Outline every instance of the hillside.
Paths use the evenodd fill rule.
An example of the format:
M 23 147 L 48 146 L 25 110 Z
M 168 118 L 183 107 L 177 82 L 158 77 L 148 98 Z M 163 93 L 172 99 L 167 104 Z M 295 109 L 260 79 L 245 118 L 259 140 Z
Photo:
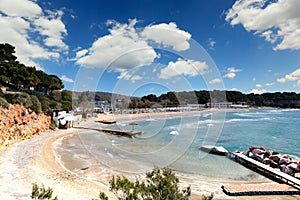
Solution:
M 18 104 L 13 105 L 9 105 L 8 109 L 0 107 L 0 151 L 4 150 L 6 146 L 15 141 L 27 139 L 33 136 L 49 130 L 51 119 L 51 117 L 44 114 L 37 114 L 30 109 L 25 107 Z

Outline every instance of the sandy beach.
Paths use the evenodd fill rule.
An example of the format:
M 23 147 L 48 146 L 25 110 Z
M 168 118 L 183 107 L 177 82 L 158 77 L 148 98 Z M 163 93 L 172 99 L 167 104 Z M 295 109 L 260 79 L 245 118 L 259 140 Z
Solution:
M 113 194 L 109 191 L 108 180 L 114 175 L 119 175 L 120 172 L 116 172 L 104 166 L 99 166 L 101 172 L 100 181 L 93 181 L 88 178 L 88 171 L 83 173 L 72 173 L 62 166 L 54 150 L 54 146 L 55 142 L 62 138 L 71 136 L 85 130 L 72 129 L 66 130 L 60 130 L 46 133 L 34 137 L 28 140 L 17 142 L 10 146 L 5 151 L 0 153 L 0 168 L 1 172 L 0 199 L 29 199 L 31 193 L 32 183 L 43 184 L 47 187 L 53 188 L 54 192 L 54 196 L 57 195 L 59 199 L 79 199 L 79 200 L 96 198 L 101 190 L 104 192 L 112 199 L 116 199 Z M 256 181 L 240 180 L 230 180 L 193 175 L 180 173 L 176 173 L 181 181 L 182 186 L 191 185 L 192 191 L 192 199 L 201 199 L 201 194 L 209 194 L 213 192 L 216 199 L 262 199 L 258 196 L 254 197 L 229 197 L 224 194 L 221 189 L 221 185 L 232 184 L 261 183 L 268 183 L 273 182 L 268 179 L 263 177 Z M 175 112 L 173 113 L 151 113 L 124 115 L 102 115 L 98 117 L 102 119 L 114 119 L 118 121 L 126 120 L 149 119 L 157 117 L 164 117 L 177 115 L 182 113 Z M 299 196 L 263 196 L 263 199 L 285 199 L 289 200 L 296 199 L 300 199 Z M 94 123 L 96 118 L 91 118 L 79 124 L 82 126 L 88 126 Z M 123 174 L 131 178 L 141 177 L 144 175 L 140 174 Z

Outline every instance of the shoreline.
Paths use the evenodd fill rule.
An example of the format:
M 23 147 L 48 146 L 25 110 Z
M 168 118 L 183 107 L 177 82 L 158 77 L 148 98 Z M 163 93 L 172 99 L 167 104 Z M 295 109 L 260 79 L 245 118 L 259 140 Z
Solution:
M 6 150 L 0 154 L 1 158 L 0 168 L 2 173 L 7 173 L 9 177 L 3 177 L 3 183 L 0 187 L 0 197 L 8 199 L 29 199 L 31 192 L 32 183 L 44 184 L 46 188 L 50 186 L 53 190 L 53 196 L 57 195 L 59 199 L 87 199 L 96 198 L 100 191 L 105 192 L 109 197 L 109 199 L 115 199 L 113 194 L 108 189 L 107 180 L 101 180 L 99 183 L 88 179 L 82 175 L 76 174 L 65 168 L 60 162 L 54 147 L 55 143 L 59 140 L 79 133 L 82 130 L 71 129 L 67 130 L 60 130 L 36 136 L 28 140 L 17 143 L 11 146 Z M 261 199 L 261 197 L 230 197 L 224 194 L 220 188 L 221 184 L 238 184 L 251 183 L 251 181 L 245 180 L 234 180 L 218 178 L 214 178 L 197 175 L 190 175 L 175 171 L 176 174 L 180 180 L 180 185 L 186 186 L 191 184 L 192 190 L 192 199 L 200 199 L 202 194 L 208 194 L 214 192 L 214 199 Z M 149 113 L 137 114 L 130 114 L 126 116 L 122 115 L 114 119 L 123 120 L 133 119 L 138 120 L 149 119 L 149 117 L 168 117 L 185 114 L 180 112 L 170 113 L 158 113 L 154 115 L 149 115 Z M 115 174 L 113 170 L 105 169 L 105 166 L 100 166 L 108 180 L 111 174 Z M 93 118 L 80 123 L 86 125 L 95 123 Z M 299 197 L 289 196 L 284 196 L 287 199 L 300 199 Z M 263 199 L 276 199 L 274 195 Z M 199 113 L 212 112 L 212 110 L 204 110 Z M 270 182 L 270 180 L 264 179 L 267 181 L 261 181 L 258 183 Z M 112 115 L 106 115 L 107 119 L 111 119 Z M 11 187 L 16 188 L 17 186 L 18 190 L 11 190 Z M 196 182 L 197 188 L 192 187 Z M 278 196 L 280 200 L 283 196 Z M 237 109 L 232 110 L 237 112 Z M 189 114 L 196 112 L 189 112 Z

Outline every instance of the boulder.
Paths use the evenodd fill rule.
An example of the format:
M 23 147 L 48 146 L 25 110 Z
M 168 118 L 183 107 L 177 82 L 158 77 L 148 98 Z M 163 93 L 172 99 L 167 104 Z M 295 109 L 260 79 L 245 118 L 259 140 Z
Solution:
M 260 155 L 265 154 L 266 151 L 259 149 L 253 149 L 251 152 L 255 155 Z
M 281 156 L 279 162 L 280 166 L 282 164 L 287 164 L 287 165 L 291 163 L 291 158 L 287 155 L 283 155 L 285 156 Z
M 259 149 L 263 151 L 267 151 L 266 150 L 264 147 L 258 146 L 250 146 L 249 149 L 251 152 L 255 149 Z
M 296 163 L 292 163 L 287 166 L 296 172 L 300 172 L 297 164 Z
M 264 155 L 263 154 L 259 155 L 258 154 L 254 154 L 254 159 L 260 162 L 262 162 L 264 159 Z
M 272 160 L 270 160 L 270 167 L 274 168 L 278 168 L 279 166 L 280 165 L 276 162 Z
M 272 161 L 268 158 L 263 158 L 265 159 L 261 162 L 264 164 L 269 165 L 271 162 Z
M 288 166 L 284 166 L 286 167 L 283 167 L 281 171 L 285 173 L 293 176 L 295 173 L 295 171 Z
M 269 159 L 277 163 L 279 163 L 280 157 L 280 155 L 276 154 L 278 155 L 273 155 L 269 156 Z

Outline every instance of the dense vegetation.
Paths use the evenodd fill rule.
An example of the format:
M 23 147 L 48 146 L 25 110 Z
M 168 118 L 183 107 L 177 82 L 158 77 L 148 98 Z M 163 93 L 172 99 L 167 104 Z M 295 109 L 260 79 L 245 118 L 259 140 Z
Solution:
M 155 168 L 150 172 L 146 172 L 146 181 L 141 183 L 138 179 L 134 182 L 130 181 L 128 178 L 119 176 L 115 177 L 113 176 L 109 183 L 110 183 L 110 189 L 116 196 L 120 200 L 139 200 L 137 199 L 146 200 L 188 200 L 191 195 L 191 191 L 190 187 L 181 190 L 178 186 L 179 180 L 175 175 L 173 171 L 169 168 L 165 168 L 161 169 Z M 32 193 L 31 199 L 51 199 L 53 191 L 51 188 L 45 189 L 43 185 L 40 189 L 36 184 L 33 184 Z M 109 200 L 105 193 L 101 192 L 97 199 L 92 200 Z M 213 200 L 213 194 L 207 196 L 203 195 L 202 198 L 204 200 Z M 57 197 L 53 198 L 57 200 Z
M 259 107 L 264 106 L 274 107 L 289 108 L 300 108 L 300 93 L 290 92 L 278 92 L 274 93 L 254 94 L 244 94 L 238 91 L 217 91 L 219 90 L 210 91 L 200 90 L 202 91 L 180 92 L 170 92 L 157 96 L 153 94 L 148 95 L 141 98 L 136 98 L 132 99 L 129 105 L 130 108 L 149 108 L 153 106 L 162 106 L 166 107 L 181 106 L 185 106 L 188 104 L 204 104 L 212 102 L 219 102 L 246 103 L 251 106 L 255 106 Z
M 37 67 L 26 66 L 18 61 L 15 55 L 15 47 L 11 45 L 6 43 L 7 44 L 0 44 L 0 86 L 3 86 L 9 90 L 8 92 L 4 92 L 0 91 L 0 106 L 7 107 L 9 102 L 12 104 L 17 103 L 23 105 L 33 110 L 38 113 L 42 111 L 46 113 L 50 114 L 53 109 L 61 109 L 68 110 L 72 109 L 72 92 L 66 90 L 58 91 L 64 88 L 62 80 L 55 75 L 49 75 L 42 71 L 35 68 Z

